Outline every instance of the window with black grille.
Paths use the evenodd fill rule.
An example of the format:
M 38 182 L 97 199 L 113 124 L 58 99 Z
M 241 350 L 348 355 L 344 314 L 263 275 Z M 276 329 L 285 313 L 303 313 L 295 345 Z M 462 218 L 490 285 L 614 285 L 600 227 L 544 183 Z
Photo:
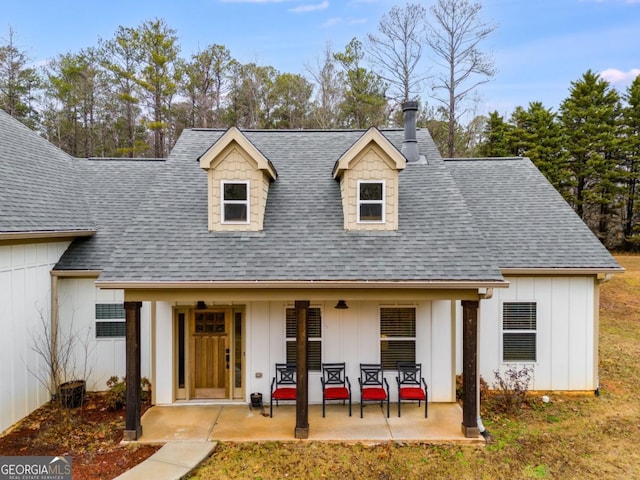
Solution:
M 537 306 L 535 302 L 505 302 L 503 305 L 502 333 L 503 337 L 503 362 L 535 362 L 537 358 Z
M 382 307 L 380 310 L 380 346 L 381 362 L 385 370 L 396 370 L 398 361 L 407 362 L 415 362 L 416 358 L 416 309 L 413 307 Z
M 320 371 L 322 360 L 322 320 L 321 309 L 318 307 L 312 307 L 308 309 L 307 324 L 308 343 L 307 344 L 307 358 L 308 370 L 313 371 Z M 295 308 L 286 308 L 286 359 L 287 363 L 295 363 L 297 354 L 297 316 Z
M 96 304 L 95 308 L 96 326 L 96 338 L 122 338 L 126 336 L 125 308 L 122 303 L 114 304 Z

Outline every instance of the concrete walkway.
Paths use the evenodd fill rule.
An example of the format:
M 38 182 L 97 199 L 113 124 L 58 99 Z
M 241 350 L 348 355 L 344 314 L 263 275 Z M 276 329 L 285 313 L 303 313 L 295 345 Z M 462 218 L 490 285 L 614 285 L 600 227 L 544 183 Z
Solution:
M 294 438 L 296 418 L 295 405 L 290 404 L 274 407 L 273 419 L 268 416 L 268 406 L 263 409 L 253 409 L 245 404 L 224 405 L 216 404 L 202 405 L 181 404 L 168 406 L 155 406 L 149 409 L 142 418 L 142 435 L 138 443 L 164 443 L 163 447 L 148 459 L 116 479 L 119 480 L 147 479 L 162 480 L 177 480 L 182 478 L 211 454 L 219 441 L 242 442 L 277 441 L 299 441 Z M 414 404 L 403 404 L 401 417 L 397 417 L 397 405 L 392 405 L 390 418 L 377 404 L 367 404 L 364 409 L 364 418 L 360 418 L 359 404 L 354 404 L 352 417 L 348 417 L 348 408 L 338 404 L 327 405 L 326 417 L 322 417 L 322 405 L 309 405 L 309 441 L 325 441 L 372 444 L 393 441 L 402 442 L 484 444 L 482 437 L 475 439 L 465 438 L 461 430 L 462 410 L 457 403 L 429 403 L 429 417 L 424 419 L 424 408 Z
M 211 454 L 217 444 L 215 442 L 197 441 L 175 441 L 166 443 L 162 448 L 146 460 L 132 469 L 117 477 L 116 480 L 177 480 L 181 479 L 185 476 Z

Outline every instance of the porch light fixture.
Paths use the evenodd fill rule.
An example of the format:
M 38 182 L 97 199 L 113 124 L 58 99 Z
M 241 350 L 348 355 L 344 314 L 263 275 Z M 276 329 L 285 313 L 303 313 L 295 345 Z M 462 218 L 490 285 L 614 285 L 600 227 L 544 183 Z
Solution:
M 338 301 L 334 308 L 337 309 L 347 309 L 349 308 L 345 300 L 338 300 Z
M 196 308 L 198 310 L 203 310 L 207 308 L 206 304 L 204 301 L 200 300 L 201 301 L 197 301 Z

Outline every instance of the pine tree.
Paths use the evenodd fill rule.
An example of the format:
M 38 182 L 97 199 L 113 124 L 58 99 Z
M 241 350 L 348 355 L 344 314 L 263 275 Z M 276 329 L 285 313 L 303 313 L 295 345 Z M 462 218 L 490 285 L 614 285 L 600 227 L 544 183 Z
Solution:
M 580 80 L 571 83 L 570 96 L 562 102 L 560 118 L 566 133 L 566 147 L 570 157 L 570 168 L 573 186 L 568 197 L 578 214 L 606 245 L 610 245 L 615 242 L 616 225 L 614 221 L 623 173 L 620 167 L 620 147 L 618 139 L 619 119 L 621 108 L 619 95 L 608 83 L 589 69 Z
M 626 91 L 625 97 L 627 104 L 623 111 L 624 135 L 624 149 L 625 153 L 623 165 L 626 174 L 625 179 L 625 193 L 624 224 L 623 231 L 627 248 L 640 246 L 640 229 L 638 223 L 640 213 L 638 205 L 640 174 L 640 74 L 635 79 Z
M 511 135 L 517 155 L 528 157 L 539 169 L 556 189 L 568 199 L 570 194 L 569 189 L 571 182 L 571 173 L 569 169 L 569 155 L 564 146 L 565 138 L 564 131 L 555 113 L 545 108 L 541 102 L 531 102 L 527 110 L 518 107 L 514 112 L 511 118 L 513 129 Z

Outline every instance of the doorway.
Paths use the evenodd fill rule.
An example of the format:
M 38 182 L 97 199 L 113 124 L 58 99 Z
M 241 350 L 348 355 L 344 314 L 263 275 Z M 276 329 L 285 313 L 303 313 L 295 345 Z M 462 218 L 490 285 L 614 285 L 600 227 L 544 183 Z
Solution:
M 176 340 L 175 354 L 177 371 L 175 398 L 179 400 L 202 399 L 226 399 L 243 398 L 244 344 L 244 309 L 237 307 L 211 307 L 206 309 L 180 308 L 175 310 Z

